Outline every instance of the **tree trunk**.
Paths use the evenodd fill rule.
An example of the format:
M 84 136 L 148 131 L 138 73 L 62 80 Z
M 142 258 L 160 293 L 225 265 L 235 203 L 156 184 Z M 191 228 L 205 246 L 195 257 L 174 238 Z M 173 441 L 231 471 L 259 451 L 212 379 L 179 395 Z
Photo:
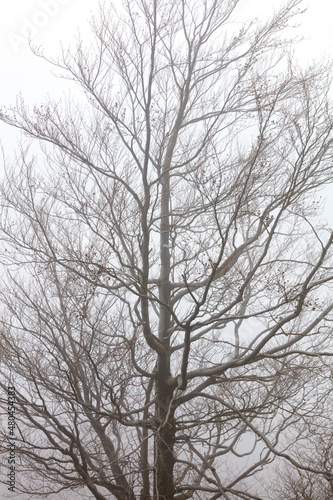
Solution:
M 156 475 L 153 500 L 174 500 L 174 489 L 173 468 L 175 463 L 173 450 L 175 438 L 175 425 L 174 410 L 171 405 L 172 399 L 173 389 L 167 386 L 167 379 L 169 375 L 169 361 L 168 356 L 162 355 L 159 360 L 157 388 L 157 396 L 156 411 L 159 427 L 156 438 L 155 446 L 156 452 Z

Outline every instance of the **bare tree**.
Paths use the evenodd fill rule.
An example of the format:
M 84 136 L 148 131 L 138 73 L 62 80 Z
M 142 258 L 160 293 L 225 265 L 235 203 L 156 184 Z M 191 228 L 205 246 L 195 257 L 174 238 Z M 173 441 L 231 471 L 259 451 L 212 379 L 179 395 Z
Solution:
M 315 411 L 305 419 L 300 419 L 294 427 L 293 432 L 296 437 L 294 444 L 289 443 L 289 452 L 302 464 L 302 468 L 293 467 L 285 464 L 277 468 L 277 476 L 274 481 L 276 485 L 275 492 L 269 497 L 275 500 L 328 500 L 332 498 L 333 492 L 333 461 L 332 418 L 331 414 L 332 402 L 332 395 L 331 370 L 323 370 L 323 364 L 320 371 L 312 381 L 312 389 L 309 393 L 316 404 Z M 329 375 L 323 384 L 323 372 Z M 311 470 L 315 467 L 320 473 L 315 473 Z
M 235 24 L 240 0 L 170 0 L 166 1 L 126 0 L 122 11 L 103 11 L 93 20 L 94 44 L 86 48 L 81 40 L 73 54 L 64 50 L 60 61 L 51 61 L 61 74 L 76 82 L 84 93 L 29 109 L 21 99 L 13 110 L 2 110 L 1 119 L 41 145 L 35 156 L 24 142 L 12 169 L 7 166 L 1 201 L 1 234 L 6 277 L 1 293 L 2 309 L 1 366 L 3 387 L 15 384 L 17 404 L 17 452 L 21 481 L 16 489 L 37 495 L 84 487 L 92 499 L 170 500 L 231 498 L 256 499 L 264 497 L 252 478 L 277 456 L 302 470 L 303 464 L 287 452 L 285 443 L 294 438 L 287 433 L 296 422 L 309 416 L 317 401 L 306 400 L 305 381 L 333 351 L 329 328 L 333 310 L 331 265 L 333 234 L 316 216 L 321 202 L 315 193 L 332 180 L 332 110 L 328 99 L 329 69 L 315 65 L 304 71 L 292 67 L 288 57 L 289 43 L 283 39 L 283 31 L 300 10 L 300 0 L 291 0 L 266 23 Z M 7 453 L 5 431 L 2 450 Z
M 272 498 L 282 500 L 330 500 L 332 497 L 332 468 L 329 472 L 330 477 L 329 481 L 325 475 L 314 474 L 306 470 L 297 469 L 291 470 L 287 468 L 283 471 L 283 474 L 279 482 L 279 489 L 277 494 Z M 317 462 L 317 467 L 320 466 Z M 332 451 L 330 448 L 330 454 Z

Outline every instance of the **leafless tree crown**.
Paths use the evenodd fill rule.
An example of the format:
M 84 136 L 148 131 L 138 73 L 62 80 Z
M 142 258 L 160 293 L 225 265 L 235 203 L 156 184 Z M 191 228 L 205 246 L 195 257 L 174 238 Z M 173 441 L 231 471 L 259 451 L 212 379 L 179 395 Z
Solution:
M 12 167 L 7 166 L 1 197 L 2 261 L 7 270 L 1 292 L 1 385 L 15 384 L 17 393 L 17 449 L 21 482 L 18 489 L 36 495 L 77 489 L 98 500 L 268 499 L 260 474 L 275 458 L 298 471 L 332 481 L 332 470 L 325 469 L 320 460 L 312 464 L 291 451 L 318 415 L 327 415 L 325 400 L 330 389 L 332 298 L 332 231 L 317 218 L 321 203 L 318 191 L 332 180 L 332 109 L 328 99 L 330 69 L 316 64 L 304 70 L 292 66 L 283 33 L 301 9 L 301 0 L 290 0 L 266 22 L 237 23 L 240 0 L 126 0 L 122 9 L 104 10 L 92 22 L 94 41 L 88 47 L 80 40 L 74 52 L 63 51 L 61 59 L 51 63 L 84 92 L 56 101 L 51 99 L 31 109 L 20 99 L 13 110 L 1 109 L 1 119 L 41 145 L 35 156 L 24 141 Z M 5 457 L 7 436 L 5 431 L 1 444 Z

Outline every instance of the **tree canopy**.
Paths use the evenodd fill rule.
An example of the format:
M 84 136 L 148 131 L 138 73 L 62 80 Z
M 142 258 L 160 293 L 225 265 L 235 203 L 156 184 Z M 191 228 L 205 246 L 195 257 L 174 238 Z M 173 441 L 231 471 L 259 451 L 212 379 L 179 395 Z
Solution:
M 275 460 L 288 467 L 332 482 L 332 472 L 319 460 L 311 464 L 295 451 L 295 441 L 305 438 L 314 419 L 325 434 L 329 407 L 332 310 L 332 230 L 317 217 L 322 203 L 317 191 L 332 181 L 332 107 L 329 100 L 330 68 L 319 64 L 302 69 L 292 65 L 289 42 L 282 35 L 301 9 L 301 0 L 290 0 L 266 22 L 236 23 L 240 0 L 125 0 L 123 8 L 103 9 L 92 21 L 94 43 L 79 41 L 74 51 L 63 50 L 61 59 L 49 62 L 82 91 L 29 108 L 21 98 L 14 109 L 1 109 L 0 120 L 19 129 L 41 148 L 35 153 L 23 142 L 14 162 L 8 162 L 1 190 L 1 223 L 2 261 L 7 269 L 1 291 L 1 385 L 16 387 L 17 451 L 20 475 L 17 490 L 39 495 L 77 489 L 98 500 L 273 499 L 259 474 Z M 3 430 L 1 449 L 6 455 L 8 434 Z

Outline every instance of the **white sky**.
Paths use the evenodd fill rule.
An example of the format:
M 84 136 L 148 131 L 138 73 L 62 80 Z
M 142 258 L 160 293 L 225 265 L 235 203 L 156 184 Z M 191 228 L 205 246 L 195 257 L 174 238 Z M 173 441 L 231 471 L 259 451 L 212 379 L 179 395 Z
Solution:
M 15 99 L 20 91 L 29 103 L 40 102 L 46 94 L 61 95 L 68 82 L 54 78 L 51 73 L 52 69 L 46 62 L 32 55 L 27 42 L 28 35 L 30 31 L 33 44 L 46 47 L 47 52 L 59 53 L 60 41 L 66 47 L 72 43 L 79 27 L 81 33 L 88 33 L 88 20 L 91 11 L 97 10 L 100 0 L 0 0 L 0 63 L 2 77 L 0 81 L 0 106 L 15 104 Z M 298 18 L 301 25 L 299 32 L 306 40 L 295 46 L 296 55 L 303 63 L 322 57 L 333 58 L 333 31 L 332 27 L 333 11 L 333 0 L 304 0 L 304 7 L 308 7 L 307 12 Z M 244 16 L 249 18 L 255 16 L 261 17 L 271 10 L 276 9 L 282 4 L 284 0 L 241 0 L 243 4 Z M 17 133 L 0 122 L 0 139 L 9 157 L 16 144 Z M 333 213 L 333 187 L 326 196 L 328 202 L 325 214 Z M 3 167 L 0 162 L 0 179 L 2 175 Z M 117 2 L 122 0 L 105 0 Z M 329 219 L 333 220 L 333 214 Z
M 0 0 L 0 64 L 2 76 L 0 80 L 0 105 L 9 105 L 14 103 L 16 95 L 20 92 L 30 101 L 40 101 L 45 94 L 57 92 L 64 83 L 51 77 L 50 67 L 41 60 L 31 55 L 27 43 L 27 33 L 31 31 L 33 44 L 45 46 L 55 54 L 61 40 L 66 47 L 72 41 L 78 27 L 84 33 L 87 29 L 87 21 L 90 11 L 97 8 L 99 0 Z M 307 40 L 295 47 L 297 55 L 303 63 L 324 56 L 333 58 L 333 0 L 305 0 L 304 6 L 308 6 L 308 12 L 299 18 L 302 25 L 300 32 Z M 271 7 L 276 8 L 281 4 L 281 0 L 243 0 L 244 8 L 249 15 L 260 16 Z M 15 145 L 15 135 L 13 131 L 1 123 L 0 128 L 0 140 L 4 145 L 8 154 Z M 326 195 L 329 202 L 333 192 L 333 187 Z M 329 208 L 324 212 L 331 221 L 333 216 L 329 217 Z M 333 207 L 332 201 L 328 207 Z M 2 167 L 0 164 L 0 178 Z
M 91 11 L 96 11 L 101 0 L 0 0 L 0 64 L 2 77 L 0 81 L 0 105 L 10 106 L 15 103 L 16 97 L 20 91 L 28 103 L 41 102 L 46 94 L 53 96 L 60 95 L 68 85 L 68 81 L 56 79 L 51 72 L 55 70 L 43 60 L 32 55 L 28 43 L 28 33 L 31 32 L 32 44 L 46 47 L 46 52 L 55 54 L 60 53 L 60 41 L 67 48 L 70 43 L 74 43 L 78 27 L 83 35 L 89 32 L 88 21 Z M 295 50 L 298 58 L 304 63 L 324 56 L 333 58 L 333 31 L 332 27 L 333 11 L 333 0 L 304 0 L 304 7 L 308 7 L 308 11 L 298 18 L 302 26 L 298 31 L 306 40 L 296 45 Z M 277 8 L 282 4 L 285 0 L 242 0 L 245 18 L 260 17 Z M 5 147 L 7 154 L 15 147 L 17 134 L 13 130 L 0 123 L 0 141 Z M 106 0 L 106 2 L 120 3 L 122 0 Z M 0 162 L 0 179 L 3 168 Z
M 57 52 L 61 40 L 66 47 L 73 39 L 78 27 L 84 33 L 87 29 L 87 19 L 91 11 L 97 8 L 99 0 L 1 0 L 0 5 L 0 63 L 2 70 L 2 77 L 0 85 L 0 104 L 6 104 L 13 103 L 18 92 L 22 92 L 30 100 L 36 96 L 36 102 L 48 91 L 48 85 L 55 85 L 54 81 L 49 79 L 50 68 L 40 60 L 31 55 L 27 42 L 27 33 L 31 32 L 33 44 L 42 45 L 53 52 Z M 332 27 L 333 11 L 333 0 L 304 0 L 304 6 L 308 6 L 308 12 L 299 18 L 302 25 L 301 33 L 306 37 L 306 41 L 296 47 L 297 54 L 303 61 L 324 55 L 333 56 L 333 31 Z M 281 4 L 283 0 L 242 0 L 246 12 L 251 16 L 262 16 L 264 12 L 277 7 Z
M 96 11 L 101 0 L 0 0 L 0 63 L 2 77 L 0 81 L 0 106 L 14 104 L 19 91 L 28 103 L 41 102 L 46 94 L 53 96 L 60 95 L 68 85 L 68 81 L 55 78 L 51 72 L 55 70 L 44 61 L 32 55 L 28 43 L 28 33 L 31 32 L 32 44 L 46 47 L 47 53 L 60 54 L 60 41 L 67 48 L 70 43 L 74 43 L 78 28 L 83 35 L 89 32 L 88 20 L 92 11 Z M 295 47 L 295 52 L 300 62 L 305 63 L 312 60 L 325 57 L 333 59 L 333 0 L 304 0 L 303 5 L 308 8 L 307 12 L 298 18 L 301 27 L 297 32 L 306 39 Z M 242 0 L 245 18 L 258 17 L 260 18 L 280 6 L 285 0 Z M 9 158 L 16 145 L 17 133 L 0 122 L 0 140 Z M 333 203 L 333 186 L 327 193 L 327 209 L 324 214 L 333 221 Z M 3 167 L 0 159 L 0 179 L 2 175 Z M 121 2 L 121 0 L 105 0 L 109 2 Z
M 48 86 L 60 85 L 60 82 L 49 79 L 50 67 L 32 55 L 27 42 L 27 36 L 30 31 L 33 44 L 46 46 L 48 50 L 57 53 L 60 41 L 66 46 L 73 40 L 78 27 L 84 33 L 87 29 L 87 20 L 91 11 L 97 8 L 99 0 L 1 0 L 0 5 L 0 66 L 2 70 L 2 77 L 0 85 L 0 104 L 9 104 L 14 102 L 17 94 L 21 91 L 29 100 L 38 101 L 48 90 Z M 308 12 L 299 18 L 303 25 L 301 31 L 308 40 L 296 47 L 297 52 L 303 60 L 314 58 L 326 53 L 329 57 L 333 55 L 333 32 L 332 28 L 333 8 L 333 0 L 305 0 L 304 5 L 309 5 Z M 262 16 L 264 11 L 278 7 L 283 0 L 242 0 L 246 12 L 250 15 Z

